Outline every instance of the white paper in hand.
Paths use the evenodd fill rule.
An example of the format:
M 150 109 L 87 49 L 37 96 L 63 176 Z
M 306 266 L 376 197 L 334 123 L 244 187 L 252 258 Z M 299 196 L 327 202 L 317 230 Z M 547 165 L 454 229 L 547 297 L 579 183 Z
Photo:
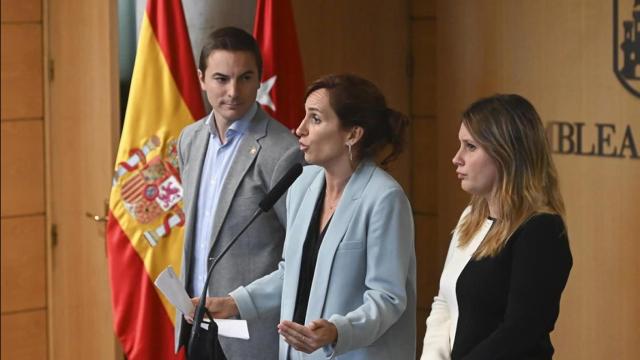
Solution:
M 155 284 L 170 302 L 173 305 L 184 315 L 188 315 L 194 312 L 195 308 L 192 303 L 187 293 L 172 267 L 168 266 L 165 270 L 161 272 L 155 280 Z
M 218 328 L 218 335 L 231 338 L 235 338 L 247 340 L 251 337 L 249 337 L 248 326 L 246 320 L 226 319 L 214 319 Z M 206 316 L 201 325 L 203 328 L 208 329 L 210 321 Z
M 182 284 L 171 266 L 169 266 L 159 274 L 154 283 L 166 297 L 183 315 L 188 315 L 194 312 L 195 308 L 190 299 Z M 214 319 L 218 327 L 218 332 L 220 336 L 249 340 L 248 326 L 246 320 L 224 319 Z M 205 317 L 202 324 L 203 328 L 208 328 L 209 320 Z

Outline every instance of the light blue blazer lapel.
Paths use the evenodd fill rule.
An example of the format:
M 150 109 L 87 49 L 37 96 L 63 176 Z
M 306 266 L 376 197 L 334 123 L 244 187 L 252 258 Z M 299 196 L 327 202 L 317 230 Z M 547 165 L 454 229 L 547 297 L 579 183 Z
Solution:
M 326 232 L 321 246 L 318 255 L 312 286 L 310 291 L 309 300 L 306 317 L 307 321 L 310 321 L 321 318 L 324 307 L 333 261 L 336 251 L 342 240 L 346 232 L 355 212 L 359 208 L 360 199 L 376 167 L 372 162 L 367 161 L 363 161 L 353 174 L 345 189 Z
M 304 197 L 295 218 L 291 226 L 287 231 L 287 240 L 292 239 L 295 243 L 284 245 L 287 247 L 285 254 L 286 268 L 282 298 L 283 300 L 281 312 L 281 317 L 288 320 L 292 320 L 296 299 L 301 263 L 302 254 L 310 221 L 319 195 L 325 183 L 325 172 L 320 170 L 304 193 Z
M 247 171 L 256 158 L 260 151 L 261 147 L 259 140 L 266 136 L 267 119 L 262 111 L 258 109 L 238 147 L 237 152 L 229 169 L 221 189 L 218 205 L 215 212 L 210 246 L 213 246 L 218 237 L 220 231 L 238 187 L 245 175 Z

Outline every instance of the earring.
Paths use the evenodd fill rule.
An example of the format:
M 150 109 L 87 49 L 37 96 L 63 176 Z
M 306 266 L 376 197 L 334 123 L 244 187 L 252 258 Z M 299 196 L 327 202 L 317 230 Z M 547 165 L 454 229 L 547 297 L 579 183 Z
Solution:
M 347 143 L 349 153 L 349 157 L 350 161 L 353 161 L 352 150 L 352 145 L 351 143 Z

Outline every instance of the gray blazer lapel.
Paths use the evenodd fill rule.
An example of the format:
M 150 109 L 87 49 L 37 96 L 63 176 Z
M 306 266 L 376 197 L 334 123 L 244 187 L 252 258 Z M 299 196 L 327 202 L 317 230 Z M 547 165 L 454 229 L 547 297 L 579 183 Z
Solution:
M 310 290 L 309 301 L 306 319 L 317 319 L 321 318 L 325 301 L 327 289 L 332 267 L 334 255 L 344 236 L 355 212 L 358 208 L 360 198 L 375 169 L 375 164 L 368 161 L 363 161 L 353 174 L 346 187 L 330 223 L 319 251 L 312 286 Z
M 197 165 L 192 171 L 196 173 L 185 177 L 182 181 L 186 181 L 183 185 L 183 189 L 191 189 L 189 195 L 190 199 L 187 213 L 192 214 L 189 219 L 185 227 L 185 239 L 195 239 L 195 233 L 194 235 L 196 219 L 198 198 L 201 180 L 201 175 L 207 151 L 210 134 L 204 120 L 195 133 L 189 156 L 194 158 L 190 162 Z M 185 255 L 183 258 L 184 265 L 182 266 L 184 270 L 181 275 L 186 282 L 192 256 L 193 241 L 187 241 L 185 245 Z
M 211 242 L 212 247 L 217 239 L 224 221 L 228 213 L 229 208 L 239 185 L 251 165 L 259 153 L 261 148 L 259 140 L 266 136 L 268 119 L 262 111 L 258 109 L 247 130 L 247 132 L 241 141 L 223 184 L 214 218 Z
M 293 238 L 296 243 L 291 253 L 285 253 L 287 270 L 285 274 L 282 299 L 295 299 L 297 295 L 297 290 L 304 244 L 317 199 L 325 181 L 325 176 L 324 171 L 320 171 L 306 191 L 299 210 L 291 227 L 287 232 L 287 240 Z M 292 319 L 295 305 L 295 301 L 285 301 L 283 304 L 281 318 L 286 319 Z

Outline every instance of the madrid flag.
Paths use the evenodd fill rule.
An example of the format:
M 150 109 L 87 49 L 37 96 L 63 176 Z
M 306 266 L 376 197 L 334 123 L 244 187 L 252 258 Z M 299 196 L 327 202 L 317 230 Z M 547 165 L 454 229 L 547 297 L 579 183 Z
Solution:
M 184 353 L 174 354 L 174 309 L 153 285 L 153 281 L 161 271 L 170 265 L 177 271 L 181 270 L 184 214 L 182 208 L 182 191 L 177 160 L 176 141 L 183 127 L 205 115 L 182 6 L 180 0 L 148 0 L 141 27 L 128 104 L 116 162 L 110 201 L 110 212 L 107 227 L 108 256 L 115 330 L 128 360 L 145 359 L 183 359 Z
M 263 71 L 261 83 L 257 99 L 266 111 L 286 126 L 292 129 L 298 126 L 304 115 L 304 78 L 292 8 L 289 0 L 257 0 L 254 27 L 253 33 L 260 47 L 263 58 Z

